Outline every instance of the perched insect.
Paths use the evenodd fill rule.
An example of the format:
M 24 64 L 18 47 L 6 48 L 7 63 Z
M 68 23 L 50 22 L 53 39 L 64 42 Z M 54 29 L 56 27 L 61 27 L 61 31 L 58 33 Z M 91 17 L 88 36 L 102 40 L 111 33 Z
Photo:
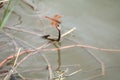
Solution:
M 47 18 L 50 20 L 51 20 L 51 25 L 57 28 L 57 26 L 58 28 L 61 22 L 59 19 L 61 18 L 61 16 L 56 14 L 56 16 L 55 14 L 53 18 L 46 16 L 44 17 Z
M 61 35 L 61 28 L 60 30 L 59 26 L 61 23 L 62 22 L 58 19 L 62 17 L 61 16 L 56 14 L 56 16 L 55 14 L 53 18 L 46 16 L 44 17 L 46 18 L 50 20 L 51 20 L 51 25 L 57 29 L 58 31 L 58 38 L 56 39 L 52 39 L 48 37 L 51 35 L 47 35 L 43 36 L 43 38 L 53 41 L 60 41 Z

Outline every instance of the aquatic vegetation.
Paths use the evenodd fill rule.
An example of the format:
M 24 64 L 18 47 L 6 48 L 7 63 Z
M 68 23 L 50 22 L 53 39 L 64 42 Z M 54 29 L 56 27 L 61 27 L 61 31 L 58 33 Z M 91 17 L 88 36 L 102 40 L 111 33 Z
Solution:
M 13 10 L 14 10 L 15 4 L 16 4 L 18 0 L 7 0 L 6 2 L 6 0 L 2 2 L 1 1 L 0 6 L 3 7 L 3 3 L 7 2 L 7 5 L 4 11 L 4 14 L 0 23 L 0 29 L 2 29 L 8 20 L 10 16 L 11 15 Z M 12 4 L 12 8 L 11 6 Z M 14 3 L 14 4 L 13 5 L 13 3 Z

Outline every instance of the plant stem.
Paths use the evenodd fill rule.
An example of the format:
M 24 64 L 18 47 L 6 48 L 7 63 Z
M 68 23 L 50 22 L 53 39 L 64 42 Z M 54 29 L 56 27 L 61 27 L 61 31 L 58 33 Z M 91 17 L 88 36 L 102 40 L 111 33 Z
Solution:
M 59 42 L 61 38 L 61 32 L 60 28 L 56 27 L 58 31 L 58 37 L 57 41 Z
M 18 0 L 15 1 L 14 4 L 12 4 L 12 3 L 14 0 L 10 0 L 10 1 L 9 0 L 7 6 L 4 12 L 4 14 L 0 23 L 0 31 L 3 28 L 9 18 L 15 6 L 14 4 L 15 4 Z M 13 7 L 11 7 L 11 4 L 14 5 Z M 10 10 L 10 7 L 11 7 L 11 10 Z
M 46 35 L 42 36 L 43 38 L 53 41 L 58 41 L 59 42 L 61 38 L 61 31 L 59 27 L 56 27 L 56 28 L 58 31 L 58 38 L 56 39 L 50 38 L 49 39 L 50 35 Z

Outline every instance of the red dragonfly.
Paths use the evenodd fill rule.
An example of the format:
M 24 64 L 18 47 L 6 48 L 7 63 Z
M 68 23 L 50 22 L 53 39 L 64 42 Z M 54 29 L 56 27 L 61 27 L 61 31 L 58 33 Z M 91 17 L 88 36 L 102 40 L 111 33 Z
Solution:
M 59 24 L 62 22 L 58 19 L 62 17 L 61 16 L 56 14 L 56 16 L 55 14 L 53 18 L 46 16 L 44 17 L 46 18 L 50 20 L 51 20 L 51 25 L 57 28 L 58 26 L 59 28 Z

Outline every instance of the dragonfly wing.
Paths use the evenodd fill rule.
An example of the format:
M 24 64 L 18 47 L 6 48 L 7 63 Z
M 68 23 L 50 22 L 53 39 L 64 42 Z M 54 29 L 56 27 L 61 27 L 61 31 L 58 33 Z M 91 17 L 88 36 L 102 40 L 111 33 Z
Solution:
M 51 25 L 54 26 L 55 26 L 54 22 L 51 22 Z
M 54 18 L 57 19 L 62 17 L 59 15 L 55 15 Z

